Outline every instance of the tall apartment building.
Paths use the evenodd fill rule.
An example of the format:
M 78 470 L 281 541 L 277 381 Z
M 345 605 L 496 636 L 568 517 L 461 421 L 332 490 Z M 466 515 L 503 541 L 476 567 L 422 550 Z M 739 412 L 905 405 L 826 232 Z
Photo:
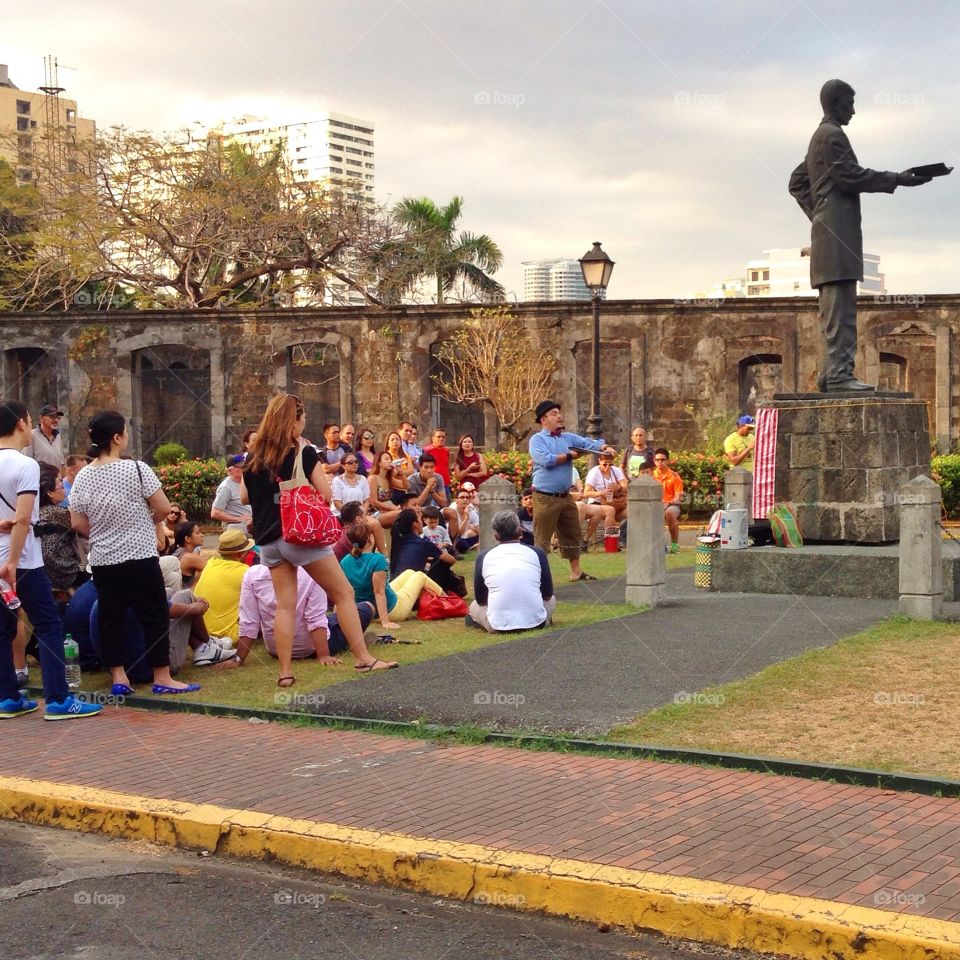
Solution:
M 817 291 L 810 286 L 810 247 L 773 249 L 764 251 L 766 258 L 749 261 L 746 268 L 746 297 L 759 297 L 817 296 Z M 886 294 L 885 275 L 880 272 L 880 256 L 864 253 L 864 280 L 858 283 L 858 294 Z
M 579 262 L 575 259 L 547 259 L 523 262 L 524 274 L 524 301 L 550 301 L 589 300 L 593 297 L 585 284 Z M 606 298 L 606 291 L 602 291 L 602 297 Z
M 280 121 L 276 119 L 245 117 L 219 123 L 208 132 L 228 140 L 249 145 L 261 156 L 268 156 L 280 145 L 284 146 L 285 158 L 295 178 L 301 182 L 327 182 L 346 187 L 351 183 L 362 190 L 363 194 L 372 201 L 375 189 L 374 123 L 338 113 L 322 112 L 310 115 L 300 120 Z
M 52 138 L 48 123 L 55 123 L 54 137 L 62 154 L 62 161 L 68 169 L 71 163 L 71 150 L 79 141 L 92 140 L 95 135 L 95 121 L 78 117 L 77 101 L 58 96 L 53 98 L 42 92 L 33 93 L 21 90 L 9 79 L 8 65 L 0 64 L 0 158 L 5 160 L 15 169 L 18 182 L 24 184 L 37 180 L 40 157 L 39 151 L 47 149 Z
M 374 124 L 370 121 L 333 112 L 319 112 L 294 120 L 244 117 L 222 122 L 202 133 L 201 137 L 219 136 L 226 140 L 248 145 L 261 157 L 269 157 L 279 146 L 283 147 L 285 161 L 298 183 L 330 183 L 349 191 L 360 192 L 372 206 L 375 192 L 375 173 Z M 366 303 L 362 295 L 337 280 L 331 280 L 324 299 L 324 303 L 362 305 Z

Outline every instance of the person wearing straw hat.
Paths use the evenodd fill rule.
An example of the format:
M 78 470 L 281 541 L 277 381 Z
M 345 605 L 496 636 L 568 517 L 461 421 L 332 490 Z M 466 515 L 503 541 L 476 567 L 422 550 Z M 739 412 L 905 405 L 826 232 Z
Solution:
M 234 528 L 223 531 L 218 542 L 219 555 L 210 559 L 202 571 L 194 589 L 195 596 L 208 602 L 209 608 L 203 618 L 210 634 L 229 639 L 235 647 L 239 640 L 239 607 L 242 582 L 248 567 L 245 561 L 246 555 L 254 547 L 254 541 L 241 529 Z

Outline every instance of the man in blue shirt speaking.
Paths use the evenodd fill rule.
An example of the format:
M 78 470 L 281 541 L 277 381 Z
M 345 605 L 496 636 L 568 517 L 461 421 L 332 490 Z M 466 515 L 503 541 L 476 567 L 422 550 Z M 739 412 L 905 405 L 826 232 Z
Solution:
M 581 570 L 580 563 L 581 528 L 577 505 L 570 495 L 573 461 L 582 451 L 597 452 L 609 451 L 616 456 L 616 451 L 602 440 L 593 440 L 563 430 L 564 422 L 560 404 L 552 400 L 544 400 L 536 407 L 535 416 L 542 429 L 529 440 L 529 450 L 533 463 L 533 489 L 534 540 L 536 546 L 549 553 L 553 533 L 557 533 L 561 555 L 570 562 L 571 582 L 597 579 Z

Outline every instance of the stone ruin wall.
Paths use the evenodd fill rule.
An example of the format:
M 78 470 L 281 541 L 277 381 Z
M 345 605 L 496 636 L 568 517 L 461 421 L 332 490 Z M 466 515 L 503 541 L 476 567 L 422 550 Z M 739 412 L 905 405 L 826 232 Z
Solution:
M 180 440 L 195 454 L 220 454 L 236 448 L 241 430 L 257 422 L 269 396 L 281 388 L 303 391 L 310 418 L 307 434 L 319 436 L 322 418 L 371 426 L 379 438 L 403 417 L 416 421 L 424 438 L 439 408 L 451 443 L 467 424 L 488 448 L 499 443 L 491 416 L 439 404 L 432 381 L 431 351 L 469 318 L 469 306 L 444 305 L 421 307 L 211 311 L 176 311 L 0 315 L 2 395 L 24 398 L 35 412 L 44 400 L 56 399 L 67 413 L 64 426 L 70 450 L 83 449 L 85 420 L 97 409 L 114 405 L 134 419 L 134 450 L 142 454 L 164 439 Z M 819 347 L 814 300 L 806 298 L 709 301 L 606 301 L 601 314 L 602 409 L 607 439 L 624 446 L 633 425 L 645 422 L 657 443 L 678 449 L 698 446 L 710 418 L 752 409 L 779 390 L 806 392 L 813 386 Z M 960 439 L 960 372 L 954 342 L 960 332 L 960 294 L 861 301 L 859 375 L 889 389 L 908 390 L 927 403 L 930 433 L 945 450 Z M 592 309 L 590 303 L 518 303 L 514 311 L 559 362 L 554 393 L 563 404 L 571 427 L 584 431 L 591 393 Z

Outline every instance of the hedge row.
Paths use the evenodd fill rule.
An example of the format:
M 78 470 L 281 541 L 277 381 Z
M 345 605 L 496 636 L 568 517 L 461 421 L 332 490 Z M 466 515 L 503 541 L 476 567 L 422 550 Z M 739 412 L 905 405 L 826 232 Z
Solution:
M 222 460 L 204 460 L 189 460 L 173 465 L 154 468 L 169 498 L 182 506 L 190 517 L 199 521 L 207 520 L 217 486 L 227 474 Z M 723 498 L 723 475 L 726 469 L 724 458 L 695 452 L 681 451 L 674 454 L 670 465 L 683 479 L 686 496 L 686 512 L 709 512 L 721 506 Z M 935 479 L 940 483 L 947 515 L 952 517 L 960 514 L 960 453 L 933 457 L 932 470 Z M 516 451 L 487 453 L 485 457 L 490 470 L 511 480 L 519 491 L 532 484 L 532 464 L 529 454 Z M 585 477 L 588 467 L 588 458 L 581 458 L 574 462 L 581 476 Z

